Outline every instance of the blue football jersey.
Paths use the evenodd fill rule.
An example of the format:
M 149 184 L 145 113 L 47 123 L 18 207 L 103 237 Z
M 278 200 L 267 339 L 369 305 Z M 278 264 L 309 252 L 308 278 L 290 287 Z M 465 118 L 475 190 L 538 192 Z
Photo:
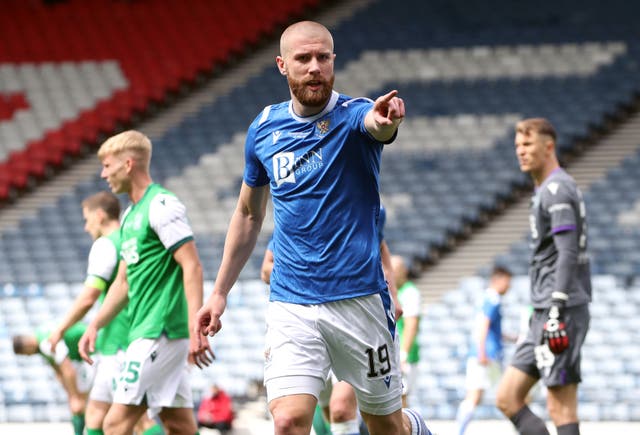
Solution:
M 494 290 L 489 287 L 484 294 L 481 303 L 477 308 L 476 317 L 476 323 L 486 318 L 489 319 L 489 328 L 485 343 L 485 351 L 488 358 L 494 360 L 501 361 L 503 354 L 502 327 L 501 296 Z M 477 356 L 478 352 L 477 345 L 478 339 L 476 335 L 477 327 L 475 327 L 469 350 L 469 356 Z
M 266 107 L 250 126 L 246 137 L 244 182 L 252 188 L 270 183 L 273 204 L 275 225 L 273 236 L 274 266 L 271 278 L 270 300 L 304 304 L 315 304 L 378 293 L 386 288 L 380 260 L 377 225 L 380 211 L 379 188 L 379 171 L 383 144 L 374 139 L 364 127 L 364 117 L 372 107 L 372 101 L 364 98 L 355 99 L 333 92 L 329 102 L 323 111 L 313 116 L 302 118 L 294 113 L 290 101 Z

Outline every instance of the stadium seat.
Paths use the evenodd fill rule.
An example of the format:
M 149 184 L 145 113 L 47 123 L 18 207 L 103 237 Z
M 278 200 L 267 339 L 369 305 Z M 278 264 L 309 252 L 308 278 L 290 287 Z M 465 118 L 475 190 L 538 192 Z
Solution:
M 633 39 L 635 13 L 622 14 L 590 0 L 577 12 L 561 1 L 552 14 L 540 7 L 525 6 L 527 14 L 507 8 L 485 8 L 478 2 L 463 2 L 468 14 L 460 15 L 461 0 L 428 2 L 413 0 L 406 7 L 390 12 L 383 2 L 373 2 L 332 30 L 337 43 L 336 83 L 343 92 L 374 97 L 392 85 L 398 88 L 410 111 L 395 143 L 384 150 L 380 190 L 389 215 L 385 234 L 392 250 L 420 264 L 431 261 L 438 250 L 445 250 L 521 188 L 529 188 L 528 178 L 519 172 L 512 151 L 512 126 L 521 117 L 542 115 L 551 118 L 558 128 L 561 150 L 572 152 L 575 138 L 587 138 L 594 127 L 602 127 L 638 94 L 637 67 L 640 53 Z M 52 7 L 9 1 L 0 15 L 0 198 L 8 199 L 48 177 L 50 170 L 69 164 L 103 136 L 132 121 L 134 115 L 171 101 L 169 96 L 252 46 L 319 1 L 232 2 L 216 8 L 204 0 L 185 2 L 85 2 L 71 0 Z M 590 211 L 590 244 L 594 260 L 594 293 L 592 329 L 584 349 L 584 410 L 587 419 L 632 418 L 639 413 L 632 390 L 625 394 L 622 383 L 638 383 L 637 349 L 637 336 L 640 301 L 638 288 L 624 288 L 622 283 L 640 275 L 640 235 L 634 228 L 633 204 L 640 203 L 638 156 L 631 156 L 585 194 Z M 153 178 L 173 190 L 187 204 L 210 290 L 224 242 L 224 236 L 241 181 L 246 127 L 265 105 L 289 98 L 285 84 L 271 66 L 183 118 L 154 140 Z M 1 336 L 5 342 L 10 333 L 30 328 L 37 322 L 23 319 L 62 314 L 84 278 L 90 240 L 83 231 L 79 203 L 88 194 L 106 187 L 98 176 L 71 188 L 56 204 L 41 207 L 36 217 L 0 234 Z M 437 417 L 451 418 L 456 409 L 470 324 L 465 321 L 486 281 L 478 275 L 462 281 L 461 286 L 428 309 L 419 334 L 429 362 L 421 365 L 418 407 Z M 258 279 L 261 260 L 273 222 L 267 220 L 257 247 L 229 298 L 229 318 L 246 337 L 241 341 L 223 330 L 214 341 L 219 357 L 220 379 L 234 394 L 243 395 L 251 378 L 259 375 L 267 289 Z M 517 277 L 506 301 L 505 326 L 516 324 L 526 299 L 528 248 L 525 234 L 506 256 Z M 371 32 L 371 26 L 391 19 L 399 25 L 393 35 Z M 6 409 L 25 419 L 35 412 L 13 407 Z M 478 413 L 484 418 L 495 417 L 494 410 L 482 407 Z M 621 357 L 610 365 L 602 356 L 613 352 Z M 607 327 L 625 331 L 608 340 Z M 208 378 L 199 376 L 195 389 L 203 389 Z M 210 32 L 204 41 L 200 28 Z M 234 366 L 234 358 L 247 362 Z M 55 259 L 46 257 L 55 248 Z M 46 408 L 52 417 L 56 408 Z

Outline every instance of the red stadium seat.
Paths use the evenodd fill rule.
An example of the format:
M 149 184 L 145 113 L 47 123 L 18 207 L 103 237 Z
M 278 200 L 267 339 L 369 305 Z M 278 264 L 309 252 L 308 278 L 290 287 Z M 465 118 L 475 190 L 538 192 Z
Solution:
M 0 17 L 0 64 L 7 62 L 14 64 L 54 62 L 53 66 L 60 62 L 116 61 L 127 83 L 125 88 L 119 87 L 93 107 L 84 106 L 76 118 L 65 121 L 45 134 L 42 139 L 24 144 L 24 149 L 14 152 L 8 162 L 12 170 L 5 170 L 0 179 L 0 198 L 6 193 L 9 185 L 25 189 L 31 176 L 46 177 L 48 167 L 62 165 L 65 161 L 64 156 L 80 154 L 84 144 L 95 144 L 102 134 L 110 134 L 121 124 L 128 124 L 135 113 L 146 113 L 151 102 L 162 105 L 168 94 L 180 91 L 183 83 L 194 82 L 200 74 L 209 72 L 256 43 L 310 5 L 316 4 L 320 0 L 279 0 L 267 3 L 256 0 L 241 0 L 234 2 L 215 0 L 128 2 L 69 0 L 52 6 L 39 2 L 26 2 L 18 0 L 4 0 Z M 16 110 L 29 109 L 31 105 L 23 91 L 0 95 L 0 120 L 11 120 Z

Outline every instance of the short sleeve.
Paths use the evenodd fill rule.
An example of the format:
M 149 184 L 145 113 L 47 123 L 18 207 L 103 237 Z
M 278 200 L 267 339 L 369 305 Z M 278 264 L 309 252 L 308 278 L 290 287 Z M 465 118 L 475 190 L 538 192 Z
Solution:
M 106 237 L 100 237 L 93 243 L 88 257 L 87 276 L 87 281 L 91 278 L 99 278 L 105 282 L 110 280 L 117 267 L 118 261 L 118 256 L 116 248 L 111 240 Z M 104 290 L 102 287 L 100 290 Z
M 244 181 L 248 186 L 253 187 L 263 186 L 269 183 L 269 177 L 264 167 L 258 157 L 256 151 L 256 141 L 257 127 L 262 119 L 268 116 L 269 107 L 264 109 L 263 114 L 260 120 L 255 120 L 249 128 L 247 134 L 245 141 L 245 146 L 244 150 L 245 156 L 245 166 L 243 178 Z
M 405 290 L 399 297 L 403 313 L 403 317 L 418 317 L 420 313 L 420 309 L 421 303 L 420 298 L 420 294 L 418 289 L 414 287 L 410 287 Z
M 188 221 L 186 213 L 186 207 L 174 195 L 162 194 L 158 194 L 153 199 L 149 207 L 149 222 L 151 227 L 156 233 L 163 244 L 168 250 L 174 250 L 183 243 L 188 240 L 193 239 L 193 232 Z

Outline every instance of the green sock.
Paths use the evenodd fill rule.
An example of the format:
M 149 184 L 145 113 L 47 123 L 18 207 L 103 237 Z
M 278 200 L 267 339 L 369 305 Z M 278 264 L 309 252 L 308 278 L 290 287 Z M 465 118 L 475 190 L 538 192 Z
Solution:
M 317 435 L 331 435 L 331 431 L 328 424 L 324 419 L 321 407 L 317 404 L 315 411 L 312 424 L 313 428 Z
M 104 433 L 102 429 L 95 429 L 87 428 L 87 435 L 104 435 Z
M 74 434 L 77 435 L 83 435 L 84 428 L 85 424 L 85 421 L 84 414 L 74 414 L 71 419 L 74 430 Z
M 157 424 L 154 425 L 144 431 L 142 435 L 163 435 L 164 431 L 161 425 Z

